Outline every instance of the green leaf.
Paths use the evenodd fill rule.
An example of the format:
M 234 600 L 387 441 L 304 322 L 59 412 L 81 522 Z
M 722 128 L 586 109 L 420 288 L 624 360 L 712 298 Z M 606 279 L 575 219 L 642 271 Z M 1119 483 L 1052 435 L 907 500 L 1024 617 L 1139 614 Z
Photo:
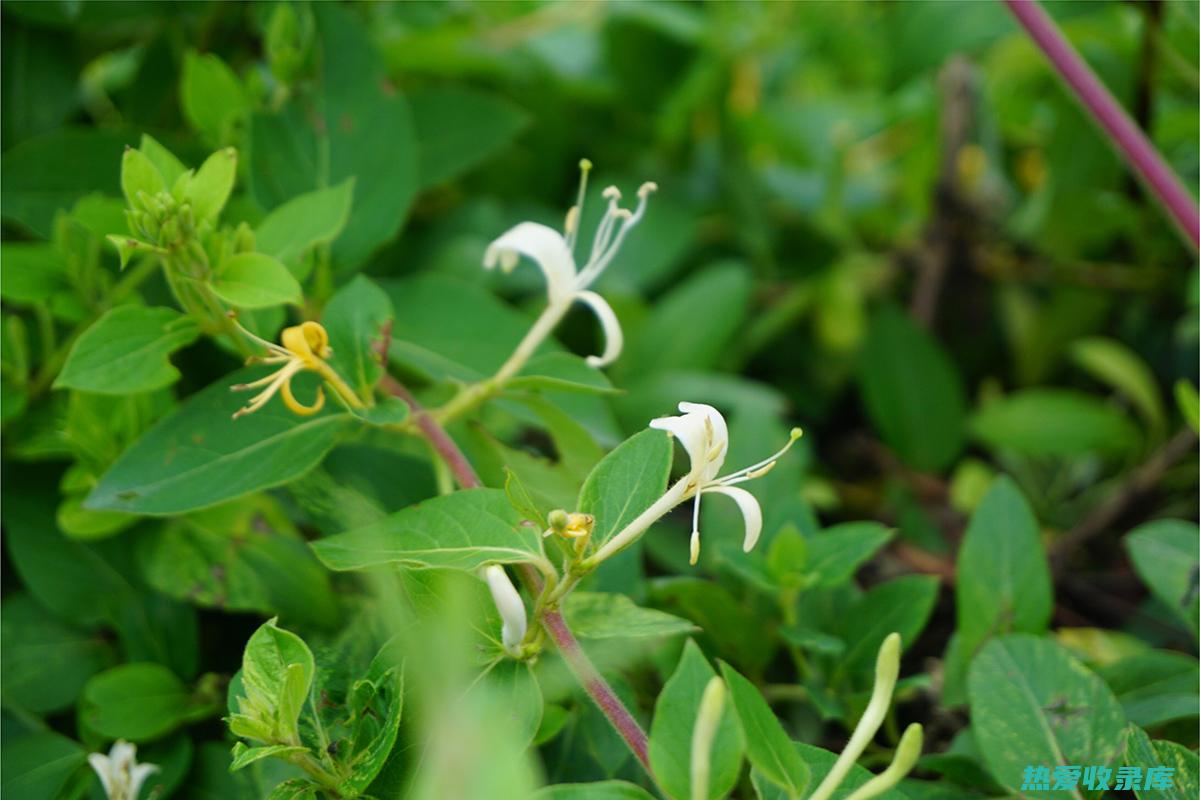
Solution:
M 793 746 L 810 769 L 811 774 L 810 785 L 819 786 L 836 761 L 838 755 L 818 747 L 799 742 L 792 742 Z M 843 800 L 875 776 L 860 764 L 853 764 L 841 783 L 831 796 L 831 800 Z M 769 782 L 758 769 L 751 769 L 751 781 L 760 800 L 787 800 L 788 795 L 779 787 Z M 908 783 L 904 783 L 904 789 L 895 787 L 878 796 L 878 800 L 926 800 L 922 795 L 911 796 L 908 792 Z M 939 800 L 956 800 L 956 796 L 949 795 Z M 928 800 L 938 800 L 931 796 Z
M 136 209 L 144 209 L 140 195 L 152 197 L 167 190 L 162 174 L 145 154 L 131 147 L 126 147 L 121 163 L 121 188 L 129 206 Z
M 1076 391 L 1060 389 L 1029 389 L 990 402 L 972 416 L 970 426 L 974 436 L 989 448 L 1007 450 L 1034 456 L 1077 456 L 1090 454 L 1117 455 L 1128 453 L 1138 447 L 1141 437 L 1136 427 L 1121 410 L 1096 398 Z
M 1048 563 L 1040 538 L 1038 523 L 1022 493 L 1006 475 L 996 479 L 971 518 L 958 553 L 956 591 L 957 629 L 966 664 L 990 637 L 1010 633 L 1041 633 L 1045 631 L 1053 610 L 1053 592 Z
M 850 579 L 861 565 L 867 561 L 892 538 L 895 532 L 878 523 L 870 522 L 856 522 L 839 524 L 807 538 L 805 544 L 807 556 L 804 565 L 804 572 L 812 578 L 811 586 L 836 586 Z
M 268 308 L 286 303 L 301 304 L 303 290 L 284 264 L 272 257 L 256 252 L 243 252 L 232 256 L 220 268 L 212 285 L 213 291 L 220 297 L 234 306 L 245 309 Z
M 289 103 L 281 112 L 253 114 L 250 129 L 250 181 L 252 193 L 263 207 L 274 208 L 298 195 L 338 184 L 355 177 L 355 211 L 332 248 L 336 265 L 358 265 L 399 230 L 419 186 L 419 153 L 410 113 L 406 101 L 388 81 L 385 68 L 366 30 L 351 11 L 331 5 L 313 6 L 324 58 L 312 92 Z
M 1200 395 L 1193 384 L 1185 379 L 1181 379 L 1175 383 L 1174 393 L 1177 406 L 1187 425 L 1196 433 L 1200 433 Z
M 0 611 L 0 649 L 4 651 L 2 690 L 5 703 L 35 713 L 60 711 L 73 705 L 87 680 L 115 660 L 113 648 L 100 636 L 63 623 L 43 610 L 30 596 L 22 593 L 6 596 Z
M 0 214 L 5 220 L 17 222 L 43 238 L 51 238 L 55 214 L 60 210 L 72 207 L 77 200 L 95 191 L 113 195 L 120 194 L 119 170 L 115 167 L 120 161 L 123 148 L 133 143 L 131 134 L 106 130 L 65 128 L 20 142 L 5 152 L 0 163 Z
M 320 787 L 304 778 L 291 778 L 276 785 L 265 800 L 318 800 L 321 796 Z
M 311 248 L 334 241 L 346 226 L 350 216 L 354 193 L 355 178 L 351 177 L 332 187 L 307 192 L 292 198 L 276 208 L 260 223 L 255 232 L 256 249 L 284 262 L 298 279 L 306 277 L 307 269 L 300 264 L 301 257 Z
M 648 319 L 631 333 L 625 353 L 617 364 L 623 375 L 643 375 L 675 369 L 703 369 L 713 367 L 725 346 L 734 336 L 744 321 L 749 305 L 752 286 L 748 266 L 740 263 L 725 263 L 705 268 L 679 284 L 655 304 Z M 678 334 L 683 330 L 690 331 L 686 337 Z
M 143 133 L 138 148 L 156 167 L 167 187 L 173 187 L 178 179 L 187 171 L 186 167 L 174 154 L 152 137 Z
M 281 615 L 286 619 L 327 627 L 336 623 L 338 605 L 331 588 L 328 573 L 318 564 L 300 534 L 274 501 L 260 494 L 175 519 L 153 535 L 139 539 L 137 552 L 140 568 L 148 583 L 162 593 L 203 607 Z
M 574 393 L 604 395 L 618 394 L 620 390 L 614 388 L 603 372 L 587 364 L 584 359 L 569 353 L 552 353 L 543 354 L 530 359 L 517 377 L 510 379 L 505 386 L 506 393 L 519 390 L 542 391 L 554 391 Z
M 662 431 L 646 429 L 628 439 L 603 458 L 588 476 L 580 490 L 577 506 L 579 512 L 595 516 L 593 542 L 599 547 L 631 522 L 666 492 L 673 454 L 673 440 Z
M 6 242 L 0 243 L 0 259 L 5 264 L 4 279 L 0 286 L 0 296 L 4 301 L 25 304 L 42 303 L 57 293 L 70 288 L 66 259 L 55 244 L 44 242 Z
M 70 779 L 86 761 L 86 753 L 80 745 L 70 739 L 48 730 L 32 732 L 24 735 L 10 735 L 10 726 L 6 718 L 6 734 L 0 747 L 0 791 L 8 798 L 27 798 L 31 800 L 56 800 Z
M 509 145 L 528 124 L 529 116 L 503 98 L 462 85 L 427 86 L 414 92 L 409 98 L 419 153 L 421 187 L 426 188 L 446 182 L 472 169 Z M 478 120 L 487 120 L 487 125 L 479 126 Z
M 107 235 L 108 241 L 116 247 L 119 256 L 121 269 L 124 270 L 130 260 L 140 253 L 150 253 L 162 256 L 167 255 L 169 251 L 156 245 L 145 242 L 125 235 Z
M 509 722 L 508 735 L 515 744 L 525 748 L 532 742 L 540 726 L 543 713 L 544 701 L 540 686 L 529 663 L 507 658 L 503 658 L 486 672 L 473 687 L 473 691 L 487 692 L 492 702 L 499 702 L 507 709 Z
M 250 105 L 240 81 L 234 72 L 217 55 L 210 53 L 202 54 L 190 49 L 185 55 L 181 76 L 180 97 L 183 113 L 189 124 L 212 144 L 219 145 L 232 141 L 236 127 L 249 113 Z
M 810 773 L 808 766 L 797 752 L 769 705 L 755 686 L 726 663 L 721 662 L 721 671 L 729 690 L 729 696 L 736 713 L 748 759 L 765 777 L 786 790 L 789 797 L 797 799 L 801 797 L 809 783 Z
M 1165 425 L 1165 414 L 1161 397 L 1153 372 L 1141 357 L 1127 346 L 1115 340 L 1103 337 L 1089 337 L 1078 340 L 1071 345 L 1070 354 L 1075 363 L 1094 377 L 1125 395 L 1140 412 L 1153 431 L 1161 430 Z
M 694 632 L 698 629 L 689 621 L 657 610 L 639 607 L 625 595 L 602 592 L 573 591 L 564 602 L 563 613 L 575 634 L 580 637 L 594 639 L 652 637 L 664 637 Z
M 189 317 L 169 308 L 132 306 L 120 306 L 109 311 L 86 330 L 73 345 L 54 386 L 104 394 L 120 395 L 151 391 L 171 385 L 181 376 L 168 359 L 170 354 L 196 340 L 200 333 L 198 324 Z
M 841 621 L 841 628 L 837 633 L 847 646 L 842 665 L 851 671 L 866 672 L 873 669 L 879 648 L 886 637 L 893 632 L 899 633 L 905 650 L 910 648 L 926 625 L 937 597 L 939 582 L 935 576 L 912 575 L 895 578 L 875 586 L 856 600 Z
M 1164 773 L 1171 788 L 1165 789 L 1138 788 L 1135 793 L 1139 800 L 1191 800 L 1200 794 L 1200 759 L 1195 752 L 1175 742 L 1160 740 L 1151 741 L 1145 731 L 1135 725 L 1127 727 L 1124 762 L 1128 765 L 1143 769 L 1143 787 L 1151 771 L 1171 770 Z
M 531 795 L 531 800 L 653 800 L 653 796 L 634 784 L 618 780 L 608 780 L 584 783 L 560 784 L 543 787 Z
M 1062 792 L 1021 790 L 1024 770 L 1028 765 L 1116 765 L 1123 752 L 1126 722 L 1119 704 L 1106 685 L 1054 642 L 1023 633 L 996 638 L 987 644 L 972 663 L 968 680 L 972 727 L 988 767 L 996 780 L 1016 794 L 1049 800 L 1062 796 Z M 1070 793 L 1076 797 L 1099 795 L 1082 789 Z
M 242 769 L 264 758 L 279 756 L 285 758 L 294 754 L 309 753 L 308 748 L 303 746 L 275 745 L 248 747 L 242 742 L 238 740 L 233 747 L 233 759 L 228 769 L 232 772 Z
M 701 699 L 708 682 L 716 673 L 695 643 L 688 639 L 673 673 L 656 700 L 654 717 L 650 732 L 649 753 L 652 770 L 658 783 L 669 796 L 691 800 L 691 753 L 692 739 Z M 731 704 L 727 704 L 723 710 L 711 752 L 709 798 L 725 797 L 736 784 L 741 768 L 744 748 Z
M 358 719 L 354 738 L 356 742 L 366 740 L 366 746 L 352 753 L 348 761 L 351 774 L 338 789 L 348 797 L 356 796 L 367 790 L 386 764 L 397 739 L 403 706 L 404 688 L 403 675 L 399 667 L 383 668 L 382 650 L 373 663 L 370 670 L 375 692 L 375 705 L 364 709 Z M 529 682 L 525 687 L 528 692 L 536 694 L 537 718 L 541 715 L 541 694 L 529 673 L 528 665 L 509 660 L 505 662 L 524 671 Z M 531 694 L 514 694 L 514 700 L 526 700 Z M 371 731 L 375 731 L 373 738 L 366 735 Z
M 229 198 L 236 178 L 238 154 L 236 148 L 228 147 L 210 154 L 187 186 L 186 195 L 191 202 L 194 214 L 198 220 L 215 221 Z
M 349 409 L 357 418 L 371 425 L 382 426 L 390 426 L 400 424 L 411 415 L 411 409 L 408 404 L 399 398 L 392 396 L 387 396 L 378 400 L 374 406 L 358 409 Z
M 490 563 L 518 563 L 543 560 L 540 533 L 521 524 L 521 519 L 501 489 L 471 489 L 435 498 L 406 508 L 375 524 L 314 542 L 312 546 L 319 559 L 330 569 L 344 571 L 394 563 L 416 568 L 441 567 L 471 571 Z
M 1113 663 L 1099 667 L 1097 671 L 1117 696 L 1129 720 L 1134 724 L 1145 727 L 1157 726 L 1176 719 L 1194 717 L 1200 712 L 1200 662 L 1193 656 L 1173 651 L 1151 650 L 1125 657 Z
M 364 276 L 356 276 L 352 281 L 335 293 L 326 306 L 321 319 L 328 332 L 333 353 L 330 364 L 362 397 L 370 397 L 382 372 L 377 350 L 384 325 L 394 316 L 390 298 L 373 282 Z
M 760 626 L 767 623 L 748 612 L 723 584 L 695 577 L 659 578 L 651 583 L 649 597 L 654 606 L 674 611 L 698 625 L 704 633 L 701 641 L 714 641 L 716 651 L 727 654 L 731 659 L 758 668 L 765 667 L 775 650 L 777 644 L 760 633 Z
M 868 414 L 884 440 L 904 460 L 920 470 L 941 470 L 948 466 L 961 451 L 964 444 L 966 404 L 961 378 L 954 364 L 935 339 L 919 327 L 906 315 L 896 309 L 885 308 L 878 313 L 872 325 L 859 362 L 859 382 Z
M 343 433 L 357 424 L 351 415 L 329 411 L 300 418 L 275 399 L 257 412 L 232 420 L 232 414 L 245 404 L 245 395 L 229 391 L 231 385 L 249 382 L 267 373 L 261 366 L 239 371 L 192 396 L 179 410 L 160 421 L 119 457 L 85 501 L 85 508 L 123 511 L 142 514 L 173 514 L 205 508 L 257 491 L 285 484 L 314 468 Z
M 1138 527 L 1124 537 L 1124 543 L 1136 570 L 1157 598 L 1182 620 L 1194 635 L 1200 625 L 1200 555 L 1196 544 L 1200 539 L 1200 528 L 1195 523 L 1181 520 L 1158 520 Z
M 240 712 L 254 718 L 263 718 L 264 713 L 274 725 L 274 733 L 284 740 L 295 732 L 298 719 L 309 694 L 315 672 L 315 661 L 306 643 L 296 634 L 278 627 L 273 619 L 260 626 L 250 638 L 243 653 L 241 683 L 247 702 L 244 707 L 239 699 Z
M 88 727 L 106 738 L 143 742 L 160 738 L 180 726 L 216 713 L 219 709 L 214 705 L 197 702 L 183 683 L 167 667 L 152 663 L 130 663 L 110 669 L 90 679 L 84 687 L 81 710 Z

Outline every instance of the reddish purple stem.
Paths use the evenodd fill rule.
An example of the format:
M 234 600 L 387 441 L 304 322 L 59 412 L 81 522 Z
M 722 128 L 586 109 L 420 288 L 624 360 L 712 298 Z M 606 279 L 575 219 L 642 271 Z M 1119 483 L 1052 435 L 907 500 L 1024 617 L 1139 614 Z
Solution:
M 561 614 L 554 610 L 543 610 L 542 625 L 559 650 L 574 675 L 650 775 L 647 735 L 607 682 L 591 662 Z M 482 487 L 482 482 L 462 452 L 441 426 L 400 382 L 385 373 L 381 381 L 381 388 L 408 404 L 423 435 L 450 470 L 459 486 L 465 489 Z M 535 593 L 540 592 L 542 584 L 541 578 L 533 567 L 527 564 L 521 566 L 522 577 Z
M 1008 7 L 1081 102 L 1105 131 L 1111 142 L 1157 198 L 1177 224 L 1195 249 L 1200 249 L 1200 210 L 1182 182 L 1161 157 L 1146 136 L 1065 38 L 1056 24 L 1036 0 L 1003 0 Z

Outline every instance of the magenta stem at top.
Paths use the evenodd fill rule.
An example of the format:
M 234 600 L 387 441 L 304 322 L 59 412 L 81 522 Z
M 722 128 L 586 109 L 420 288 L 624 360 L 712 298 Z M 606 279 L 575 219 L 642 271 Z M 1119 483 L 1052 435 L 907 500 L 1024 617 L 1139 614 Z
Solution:
M 1035 0 L 1003 0 L 1007 6 L 1050 61 L 1063 79 L 1107 134 L 1111 141 L 1146 184 L 1186 236 L 1194 249 L 1200 249 L 1200 210 L 1180 179 L 1165 162 L 1142 131 L 1065 38 L 1055 23 Z

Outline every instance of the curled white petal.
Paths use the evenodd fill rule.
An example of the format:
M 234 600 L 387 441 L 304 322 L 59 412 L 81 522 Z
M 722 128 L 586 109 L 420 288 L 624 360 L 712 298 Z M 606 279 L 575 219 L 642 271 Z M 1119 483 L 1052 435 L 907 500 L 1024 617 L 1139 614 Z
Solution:
M 138 798 L 143 783 L 153 774 L 161 770 L 157 765 L 147 763 L 135 765 L 131 770 L 130 779 L 130 785 L 129 798 Z
M 649 427 L 666 431 L 678 439 L 689 456 L 692 472 L 704 466 L 705 446 L 704 419 L 696 415 L 682 415 L 657 418 L 650 421 Z
M 112 745 L 109 754 L 109 758 L 114 769 L 118 771 L 124 771 L 130 768 L 136 761 L 136 745 L 130 743 L 123 740 L 119 740 Z
M 756 544 L 760 536 L 762 528 L 762 511 L 757 499 L 749 492 L 742 488 L 718 485 L 713 485 L 705 488 L 705 493 L 720 493 L 732 498 L 737 504 L 743 516 L 745 527 L 743 550 L 748 553 Z
M 668 431 L 680 440 L 689 456 L 691 464 L 690 474 L 702 485 L 713 480 L 723 464 L 727 452 L 728 440 L 727 426 L 720 412 L 711 406 L 703 404 L 682 402 L 678 406 L 684 413 L 680 416 L 658 418 L 649 423 L 650 427 Z
M 544 273 L 551 303 L 565 302 L 573 291 L 576 274 L 574 260 L 567 242 L 560 232 L 542 224 L 530 222 L 522 222 L 512 228 L 491 243 L 485 252 L 483 264 L 485 268 L 492 269 L 498 265 L 505 269 L 511 269 L 517 262 L 519 256 L 523 255 L 533 260 Z
M 711 448 L 715 451 L 719 451 L 719 461 L 715 462 L 714 475 L 723 464 L 727 452 L 728 440 L 728 430 L 726 422 L 722 414 L 713 406 L 701 403 L 679 402 L 679 410 L 687 414 L 702 414 L 713 430 Z M 710 452 L 710 458 L 714 457 Z
M 112 769 L 110 759 L 106 756 L 100 753 L 90 753 L 87 758 L 88 762 L 99 777 L 106 795 L 111 798 L 113 794 L 113 788 Z
M 526 610 L 522 599 L 501 565 L 489 565 L 483 569 L 484 577 L 502 621 L 502 642 L 506 650 L 514 655 L 525 636 L 527 628 Z
M 598 368 L 613 363 L 619 356 L 623 347 L 623 335 L 618 318 L 609 304 L 599 295 L 591 291 L 581 291 L 576 294 L 576 298 L 591 308 L 600 322 L 605 336 L 605 344 L 602 354 L 598 356 L 590 356 L 586 359 L 588 364 Z

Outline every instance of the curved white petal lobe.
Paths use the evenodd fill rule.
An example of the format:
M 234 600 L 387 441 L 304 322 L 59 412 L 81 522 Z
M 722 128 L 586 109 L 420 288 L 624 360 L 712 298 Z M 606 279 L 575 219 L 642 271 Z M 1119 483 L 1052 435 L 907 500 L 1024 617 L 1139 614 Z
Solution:
M 732 498 L 737 504 L 743 516 L 745 527 L 745 534 L 743 546 L 744 553 L 753 549 L 760 536 L 762 528 L 762 515 L 761 508 L 757 500 L 749 491 L 736 487 L 713 485 L 705 488 L 705 493 L 720 493 Z
M 131 773 L 129 798 L 138 798 L 142 786 L 149 776 L 161 770 L 158 766 L 150 763 L 144 763 L 134 766 Z
M 705 417 L 697 414 L 687 414 L 680 416 L 672 416 L 653 419 L 648 425 L 652 428 L 667 431 L 678 439 L 689 456 L 690 462 L 690 474 L 700 474 L 706 466 L 705 452 L 707 439 L 705 432 Z
M 576 294 L 576 298 L 591 308 L 600 322 L 605 336 L 605 344 L 602 354 L 598 356 L 589 356 L 586 360 L 589 365 L 597 368 L 609 365 L 615 361 L 619 356 L 623 347 L 623 334 L 617 316 L 608 303 L 599 295 L 591 291 L 581 291 Z
M 87 758 L 88 762 L 96 773 L 100 779 L 106 795 L 111 797 L 113 792 L 113 785 L 111 775 L 112 771 L 109 758 L 101 753 L 90 753 Z
M 694 415 L 707 422 L 707 430 L 711 432 L 708 437 L 705 456 L 706 466 L 703 476 L 706 481 L 715 479 L 723 464 L 728 451 L 728 428 L 723 416 L 715 407 L 706 404 L 687 402 L 679 402 L 680 411 L 689 416 Z
M 512 228 L 491 243 L 485 252 L 483 266 L 489 270 L 499 265 L 506 270 L 514 268 L 519 256 L 523 255 L 534 261 L 545 275 L 551 303 L 562 302 L 572 294 L 576 273 L 574 260 L 565 238 L 556 230 L 538 223 L 522 222 Z

